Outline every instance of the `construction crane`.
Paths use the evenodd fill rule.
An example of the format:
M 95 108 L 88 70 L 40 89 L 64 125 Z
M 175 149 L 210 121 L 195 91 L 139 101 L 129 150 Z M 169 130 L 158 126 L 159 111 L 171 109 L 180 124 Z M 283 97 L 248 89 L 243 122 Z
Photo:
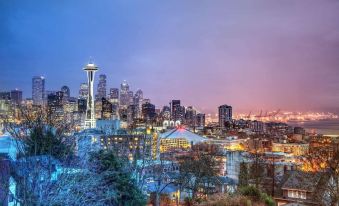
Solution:
M 248 116 L 245 117 L 247 120 L 250 119 L 252 111 L 250 111 L 248 115 Z
M 279 108 L 278 110 L 273 112 L 273 115 L 272 113 L 268 116 L 270 117 L 274 117 L 279 114 L 281 110 Z
M 255 117 L 257 118 L 261 118 L 262 116 L 263 111 L 261 110 L 258 116 L 257 114 Z

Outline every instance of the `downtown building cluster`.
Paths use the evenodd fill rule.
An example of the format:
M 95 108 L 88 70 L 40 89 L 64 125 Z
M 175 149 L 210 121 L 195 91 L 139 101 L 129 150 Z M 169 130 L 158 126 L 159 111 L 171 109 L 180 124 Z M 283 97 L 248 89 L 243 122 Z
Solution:
M 30 112 L 43 109 L 54 120 L 69 126 L 66 140 L 75 143 L 74 152 L 80 162 L 88 163 L 90 153 L 104 150 L 116 152 L 120 157 L 125 157 L 137 168 L 134 175 L 142 191 L 151 199 L 152 194 L 163 195 L 167 197 L 172 205 L 183 203 L 186 198 L 192 198 L 194 192 L 199 199 L 213 194 L 228 193 L 234 193 L 243 185 L 254 185 L 273 197 L 279 205 L 299 203 L 306 205 L 317 205 L 326 200 L 315 199 L 317 189 L 320 185 L 331 181 L 331 176 L 327 179 L 322 176 L 324 170 L 320 167 L 314 167 L 305 161 L 307 157 L 324 149 L 329 152 L 324 155 L 330 159 L 339 152 L 338 140 L 317 134 L 312 134 L 299 127 L 293 127 L 287 124 L 279 122 L 267 122 L 245 119 L 234 119 L 232 106 L 224 104 L 218 107 L 218 120 L 206 122 L 206 116 L 192 106 L 183 106 L 181 100 L 171 100 L 168 105 L 158 107 L 152 103 L 150 99 L 145 98 L 142 90 L 133 91 L 127 81 L 123 81 L 118 88 L 107 88 L 107 76 L 103 74 L 98 75 L 98 83 L 94 81 L 94 71 L 99 70 L 92 62 L 85 66 L 88 79 L 88 83 L 81 83 L 76 97 L 72 97 L 69 86 L 62 86 L 57 91 L 45 90 L 45 77 L 37 76 L 32 78 L 32 98 L 23 99 L 21 90 L 15 90 L 0 93 L 0 109 L 1 115 L 7 116 L 9 121 L 20 124 L 22 118 L 17 110 L 24 108 L 30 108 Z M 215 154 L 212 158 L 217 164 L 207 170 L 217 171 L 212 177 L 198 177 L 198 173 L 190 172 L 189 183 L 195 185 L 183 185 L 179 181 L 182 176 L 182 157 L 189 158 L 210 154 L 212 150 Z M 12 162 L 19 161 L 12 152 L 16 153 L 15 145 L 10 144 L 12 136 L 0 139 L 0 153 L 2 153 L 1 140 L 12 148 L 8 154 Z M 78 169 L 78 166 L 71 165 L 71 169 Z M 93 85 L 95 82 L 97 86 L 95 93 Z M 63 168 L 62 163 L 57 166 Z M 83 171 L 77 170 L 78 174 Z
M 67 86 L 61 86 L 60 89 L 50 90 L 46 88 L 46 79 L 42 76 L 34 76 L 32 79 L 32 94 L 31 98 L 23 99 L 23 92 L 17 89 L 9 92 L 0 92 L 0 108 L 3 113 L 8 113 L 11 108 L 28 107 L 45 108 L 54 118 L 68 123 L 72 123 L 76 132 L 85 128 L 95 128 L 95 125 L 91 126 L 86 126 L 85 120 L 92 118 L 88 116 L 89 110 L 93 113 L 93 118 L 97 121 L 103 120 L 108 121 L 119 121 L 120 128 L 127 128 L 136 127 L 136 125 L 153 126 L 172 126 L 185 125 L 191 128 L 199 129 L 203 129 L 205 125 L 205 114 L 199 112 L 192 106 L 183 106 L 180 100 L 172 100 L 169 104 L 162 107 L 158 107 L 152 103 L 149 98 L 145 98 L 142 90 L 140 89 L 133 91 L 127 81 L 123 81 L 120 85 L 120 88 L 107 88 L 107 76 L 101 73 L 98 78 L 97 88 L 95 94 L 90 94 L 91 87 L 89 82 L 85 83 L 81 83 L 77 96 L 71 96 L 71 89 Z M 13 121 L 18 117 L 12 116 Z M 92 109 L 92 98 L 94 106 Z

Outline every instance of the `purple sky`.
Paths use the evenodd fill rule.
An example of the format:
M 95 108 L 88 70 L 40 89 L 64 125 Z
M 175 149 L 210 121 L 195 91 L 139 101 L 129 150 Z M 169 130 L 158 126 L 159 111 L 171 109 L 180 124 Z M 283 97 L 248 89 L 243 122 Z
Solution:
M 241 1 L 211 0 L 132 1 L 128 0 L 110 1 L 42 1 L 26 1 L 12 0 L 0 2 L 0 57 L 1 63 L 0 90 L 6 90 L 18 87 L 23 89 L 25 96 L 31 96 L 31 77 L 35 75 L 45 75 L 49 91 L 58 89 L 63 85 L 70 85 L 73 95 L 77 94 L 80 83 L 87 79 L 82 67 L 92 55 L 101 69 L 99 73 L 106 73 L 109 87 L 118 87 L 121 81 L 126 79 L 134 90 L 141 87 L 145 96 L 150 98 L 158 106 L 168 103 L 170 99 L 181 99 L 184 105 L 193 105 L 202 110 L 215 112 L 217 105 L 230 104 L 238 111 L 275 109 L 292 110 L 339 110 L 339 0 L 268 0 L 264 1 L 256 0 Z

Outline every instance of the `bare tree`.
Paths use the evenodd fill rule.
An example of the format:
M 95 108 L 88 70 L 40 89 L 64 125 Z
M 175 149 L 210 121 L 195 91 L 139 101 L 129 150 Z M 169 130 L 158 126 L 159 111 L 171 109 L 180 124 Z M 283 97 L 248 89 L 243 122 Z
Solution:
M 318 195 L 317 199 L 325 205 L 337 206 L 339 203 L 339 151 L 336 144 L 329 146 L 325 146 L 318 148 L 314 150 L 304 157 L 304 163 L 303 170 L 311 172 L 319 172 L 322 177 L 320 182 L 317 187 L 318 191 Z

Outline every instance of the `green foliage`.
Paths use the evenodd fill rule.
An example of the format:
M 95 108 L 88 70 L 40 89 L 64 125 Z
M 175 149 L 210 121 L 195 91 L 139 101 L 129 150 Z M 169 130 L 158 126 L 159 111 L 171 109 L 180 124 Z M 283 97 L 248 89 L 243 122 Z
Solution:
M 248 181 L 249 177 L 248 170 L 246 163 L 242 162 L 243 163 L 240 163 L 239 181 L 239 186 L 246 186 L 248 185 Z
M 273 197 L 271 197 L 265 193 L 261 193 L 261 200 L 268 206 L 274 206 L 276 205 L 274 200 L 271 198 Z
M 68 156 L 73 154 L 72 149 L 69 145 L 65 144 L 62 137 L 58 135 L 54 132 L 52 127 L 41 125 L 42 126 L 38 126 L 31 129 L 29 137 L 23 139 L 24 146 L 24 150 L 22 155 L 28 156 L 49 155 L 61 160 L 67 157 Z
M 245 187 L 240 187 L 238 191 L 241 195 L 249 197 L 257 201 L 261 201 L 265 203 L 268 206 L 275 206 L 275 201 L 270 196 L 265 193 L 262 193 L 260 190 L 253 186 L 243 186 Z
M 118 205 L 124 205 L 128 206 L 139 205 L 145 205 L 146 203 L 145 198 L 141 191 L 138 188 L 135 182 L 132 178 L 130 173 L 127 168 L 128 163 L 123 161 L 116 156 L 113 151 L 106 151 L 102 150 L 92 154 L 90 160 L 94 164 L 93 171 L 94 172 L 102 176 L 103 180 L 101 183 L 103 188 L 111 188 L 116 192 L 111 195 L 112 196 L 107 198 L 109 202 L 114 202 Z
M 239 193 L 242 195 L 252 197 L 256 199 L 260 199 L 261 195 L 261 193 L 256 187 L 252 186 L 243 186 L 245 187 L 240 187 L 239 189 Z

